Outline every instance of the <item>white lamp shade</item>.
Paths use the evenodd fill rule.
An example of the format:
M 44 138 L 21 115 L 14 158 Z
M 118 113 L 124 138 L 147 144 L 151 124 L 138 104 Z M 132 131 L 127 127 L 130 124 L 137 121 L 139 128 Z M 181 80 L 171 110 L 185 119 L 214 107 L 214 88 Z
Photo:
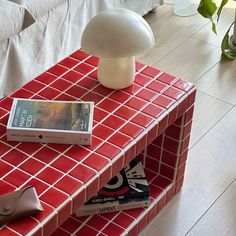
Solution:
M 112 9 L 106 10 L 101 12 L 97 15 L 89 22 L 84 31 L 82 37 L 81 45 L 83 50 L 89 54 L 105 58 L 120 58 L 134 56 L 153 47 L 155 42 L 153 33 L 150 27 L 146 21 L 140 16 L 136 13 L 132 11 L 127 9 L 120 8 L 118 9 Z

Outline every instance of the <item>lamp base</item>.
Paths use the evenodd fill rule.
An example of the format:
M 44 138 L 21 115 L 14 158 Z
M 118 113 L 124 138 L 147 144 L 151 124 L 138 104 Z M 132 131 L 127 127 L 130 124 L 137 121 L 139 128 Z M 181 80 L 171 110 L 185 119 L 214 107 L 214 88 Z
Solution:
M 113 89 L 121 89 L 125 88 L 129 86 L 134 82 L 135 76 L 135 58 L 133 57 L 129 57 L 125 58 L 100 58 L 98 68 L 98 79 L 101 84 L 106 87 Z

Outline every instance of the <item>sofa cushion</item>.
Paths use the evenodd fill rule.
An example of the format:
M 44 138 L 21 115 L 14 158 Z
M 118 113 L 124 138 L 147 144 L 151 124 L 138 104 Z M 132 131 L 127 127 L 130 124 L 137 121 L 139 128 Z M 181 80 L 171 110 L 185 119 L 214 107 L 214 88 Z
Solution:
M 49 10 L 54 8 L 58 6 L 60 4 L 68 0 L 8 0 L 10 1 L 18 4 L 28 10 L 36 19 L 48 12 Z
M 0 42 L 1 42 L 7 39 L 16 34 L 17 34 L 30 25 L 36 21 L 34 19 L 27 10 L 20 6 L 9 1 L 5 0 L 0 0 L 0 17 L 1 21 L 0 28 Z

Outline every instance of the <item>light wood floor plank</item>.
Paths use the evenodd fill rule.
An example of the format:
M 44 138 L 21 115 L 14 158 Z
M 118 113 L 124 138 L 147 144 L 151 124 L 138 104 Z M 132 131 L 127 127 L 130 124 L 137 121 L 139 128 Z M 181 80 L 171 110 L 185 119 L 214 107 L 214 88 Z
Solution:
M 217 64 L 206 73 L 203 77 L 198 80 L 196 84 L 198 89 L 201 91 L 210 95 L 218 98 L 224 101 L 232 104 L 236 104 L 236 60 L 232 61 L 227 60 L 223 60 Z
M 158 61 L 180 45 L 183 41 L 187 39 L 196 32 L 200 30 L 202 27 L 208 23 L 208 20 L 204 18 L 199 15 L 195 15 L 190 17 L 181 17 L 174 15 L 174 11 L 168 11 L 168 12 L 153 22 L 149 23 L 154 33 L 156 39 L 156 43 L 154 48 L 136 58 L 149 65 L 152 65 Z
M 179 46 L 161 60 L 153 65 L 163 71 L 168 72 L 176 76 L 194 83 L 197 80 L 211 68 L 221 60 L 221 53 L 218 47 L 208 44 L 196 39 L 190 38 L 185 41 Z
M 234 181 L 230 186 L 222 195 L 218 200 L 200 220 L 187 235 L 190 236 L 203 235 L 208 236 L 212 235 L 213 236 L 235 236 L 236 234 L 236 223 L 235 225 L 236 219 L 236 203 L 235 198 L 236 200 L 236 181 Z

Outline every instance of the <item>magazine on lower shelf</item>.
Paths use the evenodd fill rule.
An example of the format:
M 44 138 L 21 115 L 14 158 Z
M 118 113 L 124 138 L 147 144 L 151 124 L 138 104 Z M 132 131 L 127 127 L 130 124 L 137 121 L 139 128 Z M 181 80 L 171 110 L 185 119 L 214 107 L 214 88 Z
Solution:
M 101 189 L 98 191 L 97 195 L 93 197 L 76 211 L 76 216 L 81 216 L 109 212 L 142 207 L 147 207 L 150 203 L 150 191 L 149 187 L 144 171 L 143 166 L 140 160 L 137 158 L 133 160 L 126 166 L 114 177 Z
M 11 110 L 7 126 L 7 139 L 10 141 L 41 142 L 48 143 L 53 143 L 76 144 L 87 145 L 91 144 L 93 114 L 94 107 L 93 102 L 69 101 L 54 101 L 30 99 L 23 99 L 15 98 Z

